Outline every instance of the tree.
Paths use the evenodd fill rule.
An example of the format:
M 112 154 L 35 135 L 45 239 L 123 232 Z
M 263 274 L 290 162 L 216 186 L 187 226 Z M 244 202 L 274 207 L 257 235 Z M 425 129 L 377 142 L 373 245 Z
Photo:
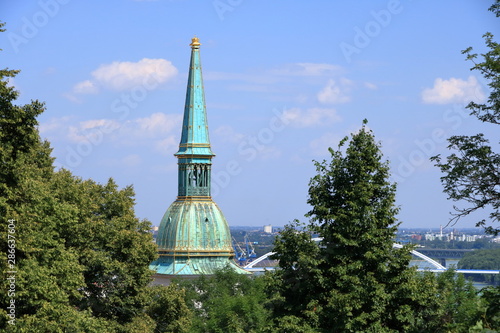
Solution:
M 492 329 L 500 330 L 500 286 L 495 287 L 487 287 L 482 290 L 482 298 L 486 303 L 486 309 L 484 317 L 484 324 L 483 326 L 487 328 Z
M 466 201 L 469 205 L 464 208 L 454 206 L 455 211 L 449 223 L 455 223 L 461 218 L 482 209 L 491 209 L 488 223 L 485 218 L 477 222 L 476 226 L 484 226 L 488 233 L 497 235 L 500 231 L 494 224 L 500 222 L 500 154 L 494 152 L 488 140 L 483 133 L 471 136 L 453 136 L 448 139 L 448 149 L 456 151 L 449 156 L 443 161 L 439 155 L 431 158 L 446 176 L 440 177 L 446 193 L 452 201 Z M 476 62 L 478 55 L 472 52 L 472 47 L 461 52 L 467 55 L 467 60 L 471 60 L 475 64 L 470 70 L 477 70 L 489 81 L 488 85 L 491 91 L 487 103 L 481 104 L 470 102 L 467 107 L 480 121 L 500 126 L 500 45 L 494 41 L 492 33 L 487 33 L 483 36 L 489 51 L 482 55 L 482 62 Z M 500 0 L 496 0 L 489 10 L 495 13 L 500 18 Z
M 482 321 L 483 315 L 486 309 L 485 302 L 477 296 L 477 291 L 470 281 L 466 280 L 463 274 L 455 274 L 454 269 L 450 269 L 437 275 L 436 297 L 440 299 L 440 306 L 437 313 L 432 323 L 434 326 L 434 332 L 471 332 L 470 328 L 474 327 L 477 323 Z
M 193 280 L 184 280 L 178 281 L 181 287 L 186 289 L 186 302 L 194 314 L 190 332 L 208 332 L 219 333 L 232 332 L 236 333 L 243 332 L 262 332 L 267 325 L 267 320 L 269 315 L 268 310 L 264 307 L 267 297 L 264 290 L 264 280 L 259 277 L 252 277 L 235 273 L 232 269 L 227 268 L 219 271 L 213 276 L 202 276 Z
M 185 333 L 189 332 L 191 326 L 192 312 L 187 305 L 185 301 L 185 289 L 174 283 L 167 286 L 158 285 L 148 288 L 148 295 L 151 303 L 146 306 L 146 313 L 156 324 L 155 333 Z
M 395 205 L 395 185 L 389 182 L 389 162 L 383 162 L 380 149 L 365 121 L 360 131 L 352 135 L 350 142 L 344 150 L 348 138 L 342 140 L 337 151 L 330 149 L 332 161 L 315 162 L 318 174 L 311 179 L 308 203 L 313 207 L 307 215 L 312 219 L 308 225 L 303 225 L 296 221 L 285 228 L 276 241 L 274 258 L 279 260 L 279 267 L 269 279 L 269 291 L 272 296 L 270 304 L 276 325 L 284 323 L 293 324 L 291 331 L 342 332 L 404 332 L 427 328 L 440 305 L 433 293 L 436 289 L 433 277 L 418 277 L 415 269 L 408 266 L 410 260 L 409 247 L 393 249 L 393 240 L 399 223 L 395 217 L 399 209 Z M 323 238 L 318 244 L 311 240 L 311 234 L 317 234 Z

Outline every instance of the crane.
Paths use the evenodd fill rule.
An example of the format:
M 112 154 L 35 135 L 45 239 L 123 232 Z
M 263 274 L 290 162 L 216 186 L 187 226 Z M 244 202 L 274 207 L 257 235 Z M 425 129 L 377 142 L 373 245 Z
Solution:
M 236 259 L 240 265 L 244 265 L 245 264 L 247 260 L 245 251 L 241 248 L 241 247 L 236 241 L 234 237 L 232 237 L 233 245 L 234 251 L 235 249 Z
M 255 250 L 252 243 L 249 239 L 247 234 L 246 233 L 244 237 L 246 248 L 246 252 L 248 255 L 248 257 L 249 261 L 250 261 L 257 257 Z

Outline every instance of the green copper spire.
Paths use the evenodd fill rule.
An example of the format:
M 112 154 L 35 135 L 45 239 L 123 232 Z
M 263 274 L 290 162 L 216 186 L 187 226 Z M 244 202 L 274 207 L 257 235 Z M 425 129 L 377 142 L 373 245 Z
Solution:
M 161 222 L 156 241 L 158 247 L 159 259 L 150 264 L 150 268 L 157 272 L 155 279 L 161 279 L 165 276 L 189 276 L 207 274 L 214 274 L 216 270 L 228 266 L 237 272 L 244 274 L 249 274 L 233 262 L 234 253 L 229 226 L 220 209 L 212 199 L 210 191 L 211 173 L 211 160 L 215 156 L 212 152 L 210 145 L 199 49 L 201 44 L 196 36 L 191 43 L 191 57 L 181 138 L 178 151 L 175 155 L 178 159 L 178 193 L 177 200 L 172 203 L 166 212 Z
M 210 148 L 207 118 L 201 66 L 200 53 L 199 49 L 201 45 L 198 38 L 194 37 L 190 45 L 192 49 L 189 74 L 187 88 L 183 123 L 181 139 L 178 152 L 175 155 L 179 157 L 186 155 L 214 156 Z

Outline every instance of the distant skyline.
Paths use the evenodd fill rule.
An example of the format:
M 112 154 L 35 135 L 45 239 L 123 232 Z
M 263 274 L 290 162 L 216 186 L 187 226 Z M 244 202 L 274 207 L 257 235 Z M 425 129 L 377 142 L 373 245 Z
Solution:
M 39 119 L 41 136 L 51 142 L 57 166 L 69 169 L 77 176 L 103 182 L 112 176 L 121 187 L 133 184 L 136 194 L 136 215 L 158 225 L 164 213 L 177 194 L 177 162 L 175 156 L 180 138 L 188 71 L 191 37 L 200 37 L 205 93 L 212 148 L 216 156 L 213 160 L 213 193 L 230 226 L 281 226 L 295 219 L 306 221 L 308 182 L 315 174 L 313 160 L 329 159 L 328 147 L 336 148 L 341 139 L 360 128 L 365 118 L 391 164 L 392 180 L 398 183 L 397 199 L 403 228 L 438 228 L 447 224 L 454 203 L 447 200 L 439 180 L 441 173 L 428 159 L 435 154 L 448 155 L 446 138 L 452 135 L 483 133 L 494 142 L 498 142 L 498 129 L 471 116 L 465 106 L 472 100 L 482 103 L 489 94 L 485 81 L 460 52 L 471 45 L 478 54 L 486 51 L 482 34 L 490 32 L 500 39 L 500 21 L 488 9 L 493 1 L 377 1 L 335 2 L 218 0 L 203 2 L 181 0 L 80 2 L 65 0 L 16 1 L 8 0 L 0 4 L 1 18 L 7 31 L 0 34 L 2 66 L 22 71 L 11 83 L 21 92 L 18 105 L 37 99 L 46 103 L 47 110 Z M 460 220 L 454 228 L 471 228 L 479 216 Z

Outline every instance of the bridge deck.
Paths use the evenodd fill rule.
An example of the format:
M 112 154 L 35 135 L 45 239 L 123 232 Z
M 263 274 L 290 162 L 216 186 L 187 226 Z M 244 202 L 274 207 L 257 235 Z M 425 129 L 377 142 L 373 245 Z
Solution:
M 500 270 L 483 270 L 463 269 L 459 269 L 454 271 L 458 273 L 469 274 L 500 274 Z M 275 267 L 253 267 L 249 268 L 244 269 L 250 272 L 258 272 L 271 271 L 275 269 Z M 447 270 L 439 269 L 418 269 L 418 271 L 428 271 L 437 273 L 441 273 L 446 271 Z

